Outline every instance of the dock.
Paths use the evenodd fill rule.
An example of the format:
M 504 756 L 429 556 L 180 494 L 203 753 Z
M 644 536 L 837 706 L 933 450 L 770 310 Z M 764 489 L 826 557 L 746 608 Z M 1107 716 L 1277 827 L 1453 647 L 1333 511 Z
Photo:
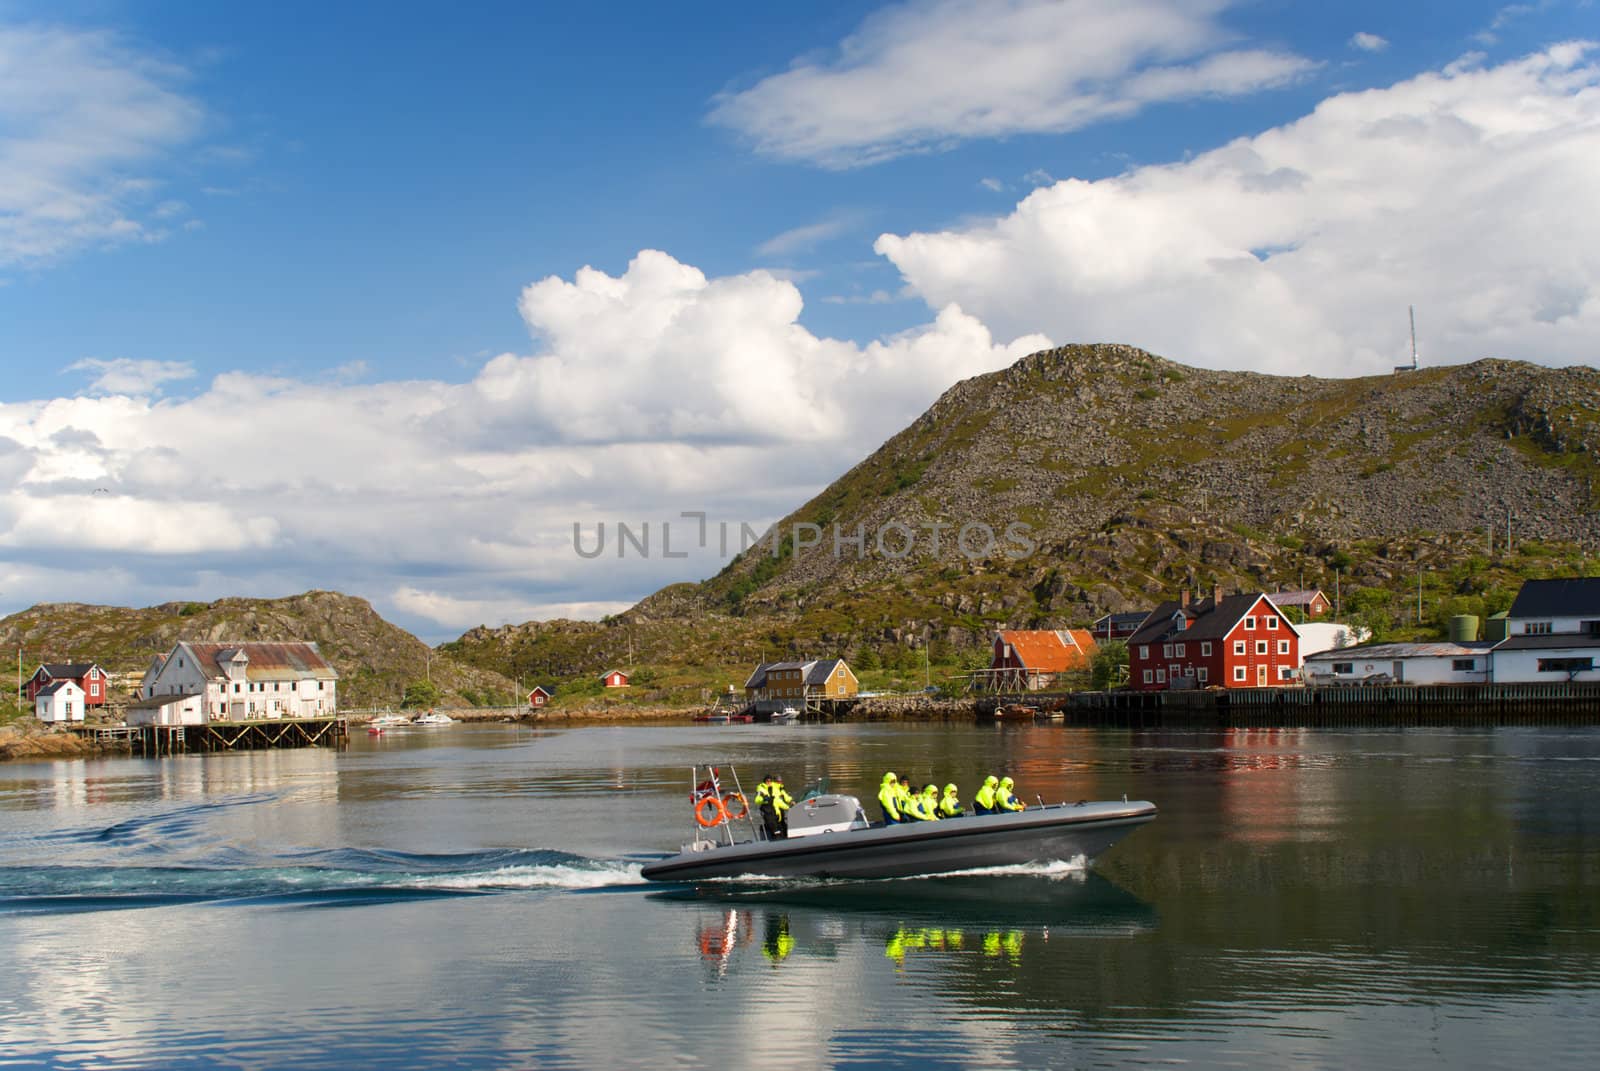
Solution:
M 126 746 L 133 755 L 149 757 L 177 754 L 308 747 L 344 747 L 348 742 L 348 720 L 338 716 L 325 718 L 295 718 L 242 721 L 219 721 L 195 725 L 104 726 L 73 728 L 73 732 L 102 744 Z

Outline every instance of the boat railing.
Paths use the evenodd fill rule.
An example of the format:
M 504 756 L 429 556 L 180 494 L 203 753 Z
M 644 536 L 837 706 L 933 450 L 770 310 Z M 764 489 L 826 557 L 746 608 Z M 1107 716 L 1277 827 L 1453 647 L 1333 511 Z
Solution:
M 739 843 L 734 831 L 735 822 L 744 822 L 749 834 L 748 840 L 759 839 L 760 829 L 754 819 L 755 808 L 752 800 L 744 792 L 736 770 L 731 764 L 697 764 L 691 768 L 691 801 L 694 844 Z M 710 801 L 715 801 L 715 807 L 705 806 Z M 735 814 L 729 807 L 738 808 Z

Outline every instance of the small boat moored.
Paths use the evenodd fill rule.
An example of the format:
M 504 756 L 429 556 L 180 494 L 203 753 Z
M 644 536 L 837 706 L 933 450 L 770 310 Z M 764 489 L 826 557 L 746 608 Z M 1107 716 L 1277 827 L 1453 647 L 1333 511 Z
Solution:
M 453 724 L 455 720 L 444 714 L 431 711 L 412 720 L 411 724 L 422 726 L 441 726 Z
M 887 825 L 870 821 L 856 796 L 827 793 L 826 783 L 804 793 L 787 815 L 788 837 L 769 840 L 754 819 L 732 767 L 694 769 L 691 799 L 697 829 L 679 853 L 643 866 L 642 877 L 654 881 L 690 881 L 735 877 L 890 878 L 939 874 L 1032 863 L 1094 859 L 1128 833 L 1157 817 L 1156 805 L 1146 801 L 1109 801 L 1045 804 L 1020 811 Z

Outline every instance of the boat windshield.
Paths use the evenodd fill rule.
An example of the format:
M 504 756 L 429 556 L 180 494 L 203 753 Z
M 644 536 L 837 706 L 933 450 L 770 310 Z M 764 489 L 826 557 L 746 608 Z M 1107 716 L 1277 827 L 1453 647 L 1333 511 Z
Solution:
M 798 799 L 802 801 L 822 796 L 829 794 L 828 778 L 824 776 L 816 780 L 807 783 Z

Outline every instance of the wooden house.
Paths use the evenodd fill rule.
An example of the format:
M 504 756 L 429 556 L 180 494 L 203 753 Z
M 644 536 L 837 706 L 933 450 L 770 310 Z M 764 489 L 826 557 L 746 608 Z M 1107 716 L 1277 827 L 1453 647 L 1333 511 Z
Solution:
M 601 674 L 600 680 L 605 689 L 630 687 L 630 675 L 624 671 L 613 669 Z
M 71 677 L 50 682 L 35 691 L 33 698 L 35 714 L 39 721 L 52 724 L 64 724 L 84 721 L 86 701 L 84 690 Z
M 978 684 L 988 691 L 1037 691 L 1062 685 L 1063 674 L 1088 669 L 1098 644 L 1087 629 L 1061 630 L 1004 630 L 996 633 L 993 640 L 991 666 L 987 671 L 980 671 Z
M 554 696 L 553 690 L 541 685 L 536 685 L 529 692 L 527 696 L 527 703 L 530 708 L 539 708 L 545 706 Z
M 1194 600 L 1186 589 L 1178 601 L 1169 601 L 1156 608 L 1138 632 L 1129 639 L 1129 686 L 1142 691 L 1215 687 L 1233 688 L 1283 686 L 1297 683 L 1300 661 L 1298 632 L 1266 593 L 1223 595 L 1219 586 L 1209 598 Z
M 26 699 L 33 702 L 40 692 L 50 684 L 62 681 L 73 681 L 84 694 L 79 707 L 101 707 L 106 703 L 109 680 L 109 675 L 94 662 L 76 663 L 45 663 L 40 665 L 24 685 Z

